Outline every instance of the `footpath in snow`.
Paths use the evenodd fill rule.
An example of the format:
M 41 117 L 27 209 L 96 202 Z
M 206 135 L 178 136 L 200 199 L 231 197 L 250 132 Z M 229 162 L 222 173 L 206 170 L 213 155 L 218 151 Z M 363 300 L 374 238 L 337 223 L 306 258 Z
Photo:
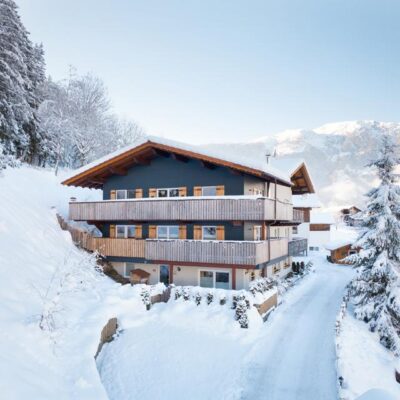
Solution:
M 276 400 L 338 400 L 337 388 L 335 338 L 335 322 L 345 287 L 350 280 L 354 272 L 350 267 L 330 264 L 325 260 L 325 256 L 321 254 L 313 260 L 317 271 L 286 295 L 285 301 L 265 325 L 262 337 L 254 346 L 248 357 L 244 375 L 244 388 L 241 398 L 251 400 L 261 399 Z

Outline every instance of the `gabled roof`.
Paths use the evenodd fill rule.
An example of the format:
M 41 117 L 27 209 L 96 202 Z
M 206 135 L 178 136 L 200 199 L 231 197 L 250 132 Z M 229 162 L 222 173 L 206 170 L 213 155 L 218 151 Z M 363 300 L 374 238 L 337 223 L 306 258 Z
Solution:
M 292 190 L 293 195 L 299 195 L 307 193 L 315 193 L 315 189 L 306 163 L 303 159 L 295 158 L 271 158 L 271 164 L 275 167 L 289 175 L 293 185 Z
M 145 139 L 137 143 L 133 146 L 126 147 L 102 158 L 79 169 L 74 171 L 73 175 L 63 181 L 63 185 L 77 186 L 93 188 L 101 188 L 108 177 L 115 174 L 124 175 L 129 167 L 136 165 L 148 165 L 153 157 L 164 156 L 171 156 L 181 161 L 185 162 L 189 159 L 196 159 L 201 161 L 205 167 L 222 166 L 229 168 L 234 172 L 244 173 L 266 179 L 274 179 L 286 185 L 292 185 L 290 176 L 270 165 L 266 163 L 261 163 L 245 158 L 229 159 L 226 155 L 208 151 L 187 144 L 156 137 L 146 137 Z
M 347 239 L 339 239 L 325 244 L 324 248 L 330 251 L 336 250 L 343 247 L 348 246 L 353 244 L 353 240 Z

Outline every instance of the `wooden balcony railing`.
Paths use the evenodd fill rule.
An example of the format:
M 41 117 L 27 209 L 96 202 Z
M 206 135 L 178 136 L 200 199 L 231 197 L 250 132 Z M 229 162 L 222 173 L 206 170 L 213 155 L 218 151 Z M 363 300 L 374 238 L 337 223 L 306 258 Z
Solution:
M 186 240 L 146 240 L 145 254 L 145 258 L 149 260 L 186 262 L 194 263 L 198 262 L 205 263 L 230 264 L 247 265 L 257 265 L 288 254 L 288 240 L 284 239 L 272 239 L 270 244 L 266 241 L 208 241 Z
M 289 242 L 288 248 L 288 252 L 290 256 L 296 256 L 303 255 L 307 253 L 308 247 L 308 240 L 305 238 L 295 238 Z
M 293 221 L 297 222 L 301 222 L 301 223 L 305 222 L 305 214 L 303 210 L 297 209 L 293 209 Z
M 93 202 L 69 202 L 69 219 L 77 221 L 111 221 L 136 220 L 140 221 L 163 220 L 184 220 L 197 221 L 206 220 L 210 221 L 217 220 L 236 220 L 247 221 L 280 220 L 292 221 L 293 217 L 293 209 L 291 204 L 285 203 L 268 198 L 241 196 L 220 196 L 213 198 L 190 197 L 167 199 L 148 199 L 112 200 Z

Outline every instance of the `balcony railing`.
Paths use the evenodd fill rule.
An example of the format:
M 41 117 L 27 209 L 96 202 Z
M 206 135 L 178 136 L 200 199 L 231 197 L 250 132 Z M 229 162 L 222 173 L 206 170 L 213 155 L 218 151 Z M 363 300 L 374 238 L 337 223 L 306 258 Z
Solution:
M 289 242 L 288 249 L 289 255 L 292 256 L 305 255 L 303 254 L 307 253 L 308 247 L 308 240 L 305 238 L 295 238 Z
M 305 222 L 305 214 L 303 210 L 295 209 L 293 209 L 293 221 L 298 222 Z
M 91 251 L 98 251 L 101 255 L 106 256 L 116 256 L 125 257 L 144 258 L 145 254 L 145 240 L 130 239 L 104 238 L 100 238 L 92 237 L 88 243 L 87 249 Z
M 134 199 L 128 200 L 111 200 L 92 202 L 69 202 L 69 219 L 77 221 L 119 221 L 128 220 L 147 221 L 156 220 L 160 221 L 165 220 L 201 221 L 226 220 L 256 221 L 269 220 L 282 220 L 289 221 L 293 220 L 293 209 L 291 204 L 286 203 L 263 197 L 235 196 L 219 196 L 214 198 L 190 197 L 168 198 L 161 199 L 157 198 Z
M 280 239 L 271 239 L 271 241 L 209 241 L 187 240 L 146 240 L 145 254 L 145 258 L 149 260 L 185 262 L 192 263 L 200 262 L 205 263 L 230 264 L 245 265 L 257 265 L 288 254 L 288 240 L 284 238 Z

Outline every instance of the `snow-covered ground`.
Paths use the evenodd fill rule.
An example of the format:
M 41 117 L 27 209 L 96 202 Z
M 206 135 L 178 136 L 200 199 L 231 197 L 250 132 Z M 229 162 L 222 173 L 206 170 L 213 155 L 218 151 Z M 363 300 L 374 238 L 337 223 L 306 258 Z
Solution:
M 97 199 L 99 192 L 60 187 L 61 177 L 55 177 L 52 172 L 23 166 L 19 169 L 7 169 L 0 179 L 0 309 L 0 390 L 4 399 L 135 399 L 253 399 L 262 398 L 292 400 L 337 399 L 337 385 L 334 337 L 334 325 L 344 288 L 354 272 L 350 267 L 328 264 L 323 253 L 312 253 L 316 270 L 285 294 L 284 300 L 264 325 L 254 315 L 250 317 L 250 329 L 241 329 L 233 317 L 233 310 L 216 302 L 210 305 L 179 301 L 156 305 L 148 312 L 141 301 L 138 289 L 114 283 L 96 271 L 93 258 L 73 245 L 69 233 L 60 230 L 52 206 L 65 215 L 69 196 L 85 199 Z M 342 324 L 339 371 L 344 376 L 349 400 L 369 389 L 382 388 L 400 398 L 400 394 L 393 378 L 394 359 L 378 342 L 377 338 L 349 314 Z M 105 345 L 96 363 L 94 359 L 102 327 L 112 317 L 117 317 L 122 331 L 114 342 Z M 340 225 L 332 238 L 353 236 L 357 233 Z M 44 330 L 39 328 L 40 317 L 44 312 L 47 317 Z
M 254 344 L 253 350 L 248 357 L 244 376 L 245 381 L 242 399 L 264 399 L 273 400 L 294 399 L 299 400 L 320 399 L 333 400 L 337 399 L 337 381 L 335 367 L 335 322 L 342 295 L 346 285 L 353 275 L 351 268 L 327 263 L 323 254 L 314 255 L 315 273 L 309 276 L 286 295 L 285 302 L 276 311 L 265 325 L 264 333 L 258 342 Z
M 65 213 L 69 197 L 73 195 L 83 198 L 96 198 L 97 192 L 60 187 L 60 177 L 54 177 L 54 172 L 24 167 L 17 169 L 7 169 L 0 178 L 0 388 L 1 398 L 9 400 L 36 399 L 108 399 L 99 377 L 94 358 L 99 341 L 101 330 L 109 318 L 117 316 L 124 320 L 145 313 L 143 305 L 130 287 L 122 287 L 95 271 L 93 258 L 73 245 L 70 235 L 59 228 L 53 206 Z M 48 317 L 45 322 L 46 330 L 39 329 L 40 316 L 44 312 Z

